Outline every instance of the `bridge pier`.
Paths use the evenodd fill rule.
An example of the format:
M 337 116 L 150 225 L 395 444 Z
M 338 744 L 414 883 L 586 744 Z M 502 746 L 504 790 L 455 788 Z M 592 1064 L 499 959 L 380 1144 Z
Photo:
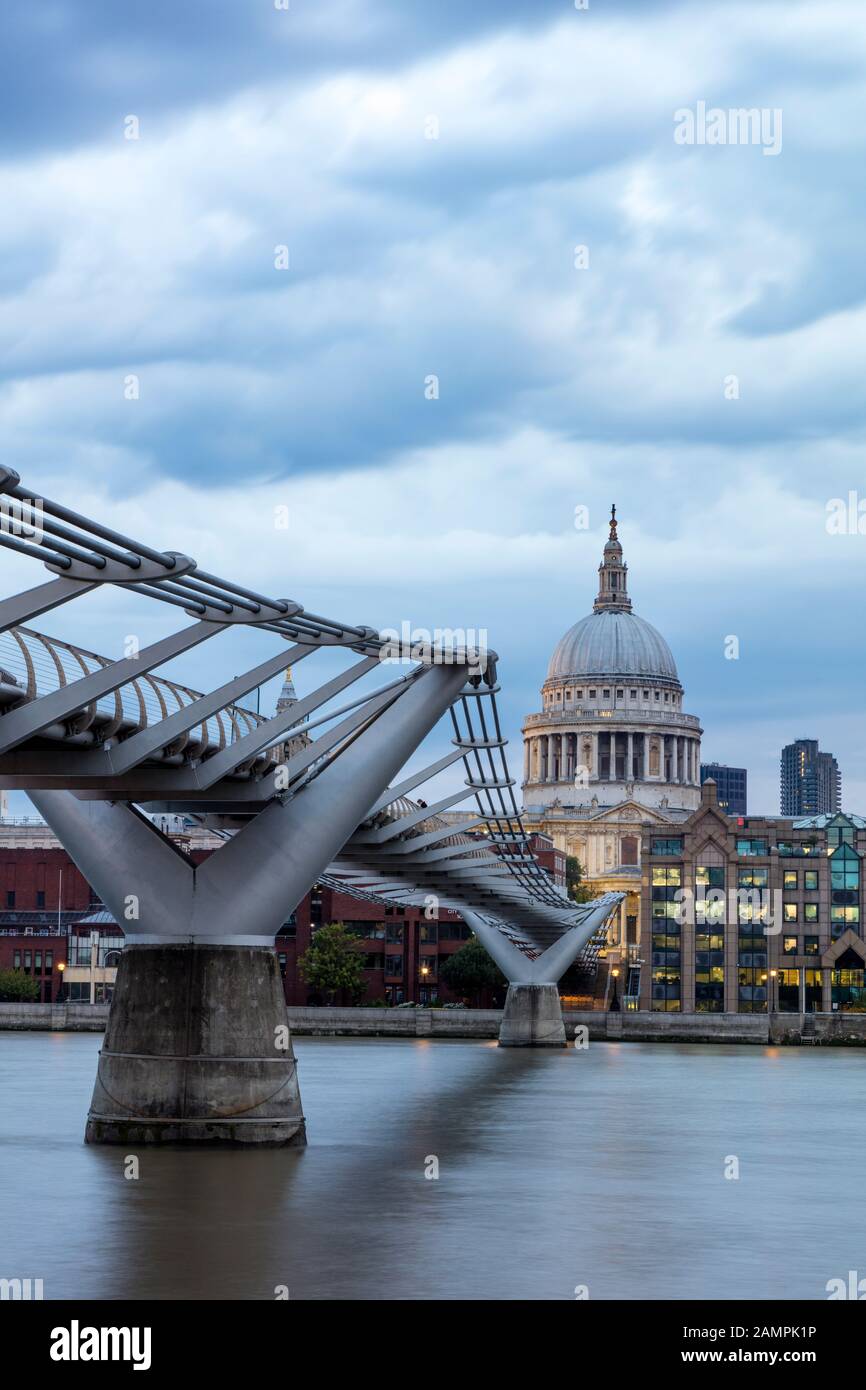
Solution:
M 305 1126 L 281 980 L 274 950 L 265 946 L 139 945 L 131 943 L 120 956 L 116 985 L 85 1131 L 88 1143 L 152 1144 L 173 1143 L 270 1145 L 302 1145 L 305 1141 Z
M 587 905 L 580 922 L 568 930 L 544 950 L 531 957 L 483 914 L 477 911 L 462 910 L 464 920 L 509 981 L 498 1045 L 505 1047 L 565 1047 L 567 1042 L 557 982 L 572 963 L 594 933 L 599 930 L 619 901 L 619 896 L 605 895 L 595 902 Z M 520 918 L 515 912 L 515 919 L 508 924 L 512 932 L 520 936 Z
M 567 1047 L 567 1042 L 558 986 L 551 983 L 538 984 L 510 983 L 508 989 L 499 1038 L 499 1047 Z

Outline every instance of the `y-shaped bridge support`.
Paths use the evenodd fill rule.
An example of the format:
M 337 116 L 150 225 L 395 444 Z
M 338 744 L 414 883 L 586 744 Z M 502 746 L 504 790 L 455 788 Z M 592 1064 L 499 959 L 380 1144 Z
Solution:
M 580 922 L 533 959 L 525 954 L 495 926 L 477 912 L 463 910 L 461 915 L 509 981 L 503 1018 L 500 1030 L 499 1045 L 511 1047 L 565 1047 L 567 1043 L 558 987 L 558 981 L 590 939 L 603 925 L 622 897 L 618 894 L 614 903 L 607 894 Z
M 305 1128 L 283 993 L 273 947 L 277 931 L 411 754 L 456 697 L 465 680 L 466 666 L 442 665 L 422 670 L 333 760 L 288 800 L 275 799 L 206 862 L 196 867 L 135 810 L 123 802 L 81 801 L 68 791 L 32 792 L 31 799 L 124 929 L 129 943 L 122 955 L 86 1131 L 89 1143 L 221 1142 L 255 1144 L 304 1144 Z

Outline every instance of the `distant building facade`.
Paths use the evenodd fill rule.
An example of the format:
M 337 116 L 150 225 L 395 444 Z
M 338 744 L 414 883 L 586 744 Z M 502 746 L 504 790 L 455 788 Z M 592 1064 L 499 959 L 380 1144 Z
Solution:
M 783 748 L 781 756 L 781 814 L 787 816 L 810 816 L 836 813 L 841 807 L 841 774 L 835 756 L 819 750 L 817 740 L 799 739 Z
M 747 769 L 712 762 L 701 764 L 700 771 L 701 785 L 710 778 L 716 783 L 719 808 L 727 814 L 745 816 L 747 812 Z
M 800 818 L 728 817 L 719 809 L 713 780 L 704 783 L 700 808 L 674 833 L 663 835 L 651 826 L 645 827 L 643 850 L 640 1009 L 669 1012 L 825 1012 L 866 1008 L 866 872 L 866 819 L 841 813 Z

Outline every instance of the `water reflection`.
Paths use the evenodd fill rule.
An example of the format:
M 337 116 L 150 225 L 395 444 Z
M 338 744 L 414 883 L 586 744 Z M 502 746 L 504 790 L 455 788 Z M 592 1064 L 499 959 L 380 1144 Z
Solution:
M 840 1051 L 596 1043 L 583 1053 L 503 1051 L 484 1043 L 340 1039 L 296 1040 L 310 1147 L 288 1151 L 140 1150 L 140 1179 L 125 1180 L 123 1149 L 83 1146 L 82 1133 L 100 1039 L 94 1035 L 0 1034 L 0 1170 L 5 1200 L 0 1236 L 0 1274 L 44 1278 L 47 1297 L 271 1299 L 282 1284 L 293 1299 L 572 1298 L 575 1285 L 588 1284 L 591 1297 L 822 1298 L 826 1281 L 863 1265 L 859 1183 L 847 1183 L 845 1203 L 839 1203 L 838 1175 L 856 1174 L 865 1131 L 866 1056 Z M 739 1159 L 740 1180 L 725 1180 L 725 1161 Z M 424 1178 L 431 1157 L 439 1162 L 439 1180 Z

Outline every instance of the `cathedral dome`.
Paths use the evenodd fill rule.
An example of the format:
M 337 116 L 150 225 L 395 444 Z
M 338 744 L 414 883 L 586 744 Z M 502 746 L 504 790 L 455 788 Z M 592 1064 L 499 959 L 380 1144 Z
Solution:
M 575 677 L 628 677 L 657 678 L 678 683 L 678 674 L 670 648 L 656 628 L 630 611 L 605 608 L 591 613 L 579 621 L 562 637 L 552 655 L 547 674 L 547 680 Z

